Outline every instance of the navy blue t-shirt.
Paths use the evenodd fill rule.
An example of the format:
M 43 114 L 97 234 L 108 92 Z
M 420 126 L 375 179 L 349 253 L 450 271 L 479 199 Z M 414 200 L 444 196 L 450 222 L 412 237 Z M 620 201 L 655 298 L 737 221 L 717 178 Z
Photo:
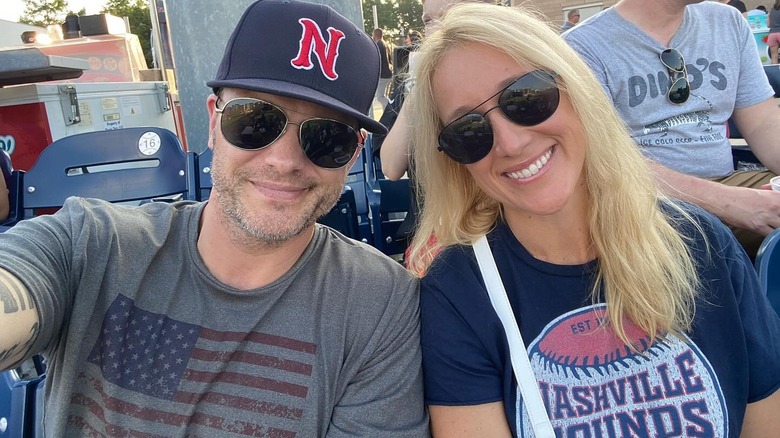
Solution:
M 692 246 L 703 288 L 697 303 L 693 330 L 682 338 L 670 337 L 650 344 L 648 336 L 628 321 L 625 330 L 639 350 L 636 354 L 603 325 L 605 305 L 592 303 L 591 292 L 597 261 L 575 266 L 554 265 L 533 258 L 502 222 L 487 236 L 527 349 L 547 410 L 558 437 L 591 437 L 596 438 L 678 436 L 695 437 L 739 437 L 746 405 L 763 399 L 780 389 L 780 321 L 760 289 L 753 266 L 727 228 L 709 214 L 691 207 L 705 232 L 710 248 L 688 223 L 680 231 L 693 238 Z M 512 432 L 517 437 L 533 437 L 512 370 L 508 346 L 501 323 L 491 305 L 471 247 L 458 246 L 443 251 L 421 283 L 422 343 L 426 398 L 427 404 L 457 406 L 503 401 Z

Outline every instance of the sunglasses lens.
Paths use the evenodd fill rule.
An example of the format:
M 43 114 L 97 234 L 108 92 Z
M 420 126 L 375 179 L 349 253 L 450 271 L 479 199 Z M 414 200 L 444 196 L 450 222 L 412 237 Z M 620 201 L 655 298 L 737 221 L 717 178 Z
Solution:
M 301 124 L 300 131 L 300 139 L 301 145 L 307 157 L 317 166 L 331 169 L 340 168 L 348 164 L 359 146 L 358 136 L 356 130 L 343 123 L 325 119 L 310 119 Z
M 661 61 L 667 68 L 676 72 L 682 72 L 685 66 L 684 63 L 684 59 L 681 54 L 677 49 L 671 49 L 671 48 L 663 51 L 660 56 Z
M 241 149 L 254 150 L 268 146 L 280 136 L 284 130 L 287 120 L 283 112 L 275 106 L 265 102 L 254 99 L 233 99 L 226 104 L 222 111 L 221 128 L 223 135 L 228 142 Z
M 439 148 L 452 159 L 457 162 L 463 164 L 471 164 L 479 161 L 485 157 L 490 152 L 493 142 L 493 133 L 489 123 L 482 115 L 476 114 L 468 114 L 450 123 L 444 128 L 439 135 Z
M 669 90 L 668 94 L 668 98 L 671 103 L 676 104 L 680 104 L 684 103 L 688 100 L 690 93 L 689 81 L 685 78 L 679 78 L 672 84 Z
M 499 97 L 499 106 L 507 118 L 520 125 L 527 126 L 532 126 L 540 124 L 552 116 L 557 110 L 560 96 L 555 80 L 549 73 L 541 71 L 535 71 L 523 76 L 509 86 Z

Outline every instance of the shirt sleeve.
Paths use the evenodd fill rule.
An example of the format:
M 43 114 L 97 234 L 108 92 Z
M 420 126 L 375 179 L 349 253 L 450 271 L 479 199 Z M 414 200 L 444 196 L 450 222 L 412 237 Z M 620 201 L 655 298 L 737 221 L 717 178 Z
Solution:
M 450 251 L 437 259 L 437 266 L 422 279 L 421 292 L 422 348 L 426 403 L 433 405 L 474 405 L 503 400 L 502 381 L 502 347 L 506 342 L 498 319 L 491 305 L 479 273 L 472 264 L 468 263 L 464 252 Z
M 600 50 L 604 51 L 604 47 L 609 47 L 609 43 L 600 47 L 593 47 L 592 38 L 600 38 L 589 31 L 588 29 L 576 27 L 571 30 L 562 36 L 569 45 L 590 68 L 603 88 L 606 94 L 611 98 L 613 94 L 611 90 L 606 72 L 606 67 L 598 54 Z
M 419 338 L 419 284 L 417 279 L 409 282 L 405 290 L 393 294 L 393 298 L 386 303 L 388 311 L 378 326 L 375 334 L 379 339 L 375 352 L 349 383 L 344 394 L 334 407 L 327 438 L 360 436 L 371 437 L 377 436 L 398 438 L 405 437 L 416 438 L 429 436 L 427 413 L 423 404 L 421 358 Z
M 774 91 L 769 82 L 760 59 L 756 42 L 747 22 L 741 15 L 734 11 L 734 18 L 735 24 L 739 29 L 739 35 L 742 47 L 739 51 L 740 61 L 740 68 L 735 105 L 735 108 L 742 108 L 754 105 L 762 102 L 774 96 Z
M 748 403 L 760 401 L 780 389 L 780 322 L 780 318 L 771 306 L 758 280 L 757 274 L 751 262 L 736 240 L 729 233 L 726 253 L 730 266 L 730 274 L 738 305 L 738 309 L 742 322 L 747 353 L 749 376 Z

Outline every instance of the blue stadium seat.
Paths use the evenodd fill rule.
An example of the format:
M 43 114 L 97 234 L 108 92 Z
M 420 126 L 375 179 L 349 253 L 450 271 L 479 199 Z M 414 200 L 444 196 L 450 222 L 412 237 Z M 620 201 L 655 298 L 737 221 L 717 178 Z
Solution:
M 398 231 L 410 209 L 411 203 L 411 195 L 408 178 L 394 181 L 386 179 L 380 179 L 372 183 L 372 188 L 370 202 L 372 217 L 373 235 L 374 239 L 373 244 L 376 248 L 388 255 L 393 256 L 403 255 L 407 245 L 406 239 L 398 236 Z
M 43 436 L 43 390 L 45 382 L 45 375 L 38 375 L 30 377 L 20 377 L 16 369 L 0 373 L 0 436 L 4 438 L 35 438 Z
M 211 165 L 212 159 L 212 150 L 207 148 L 199 154 L 194 152 L 188 152 L 187 156 L 188 192 L 188 199 L 199 201 L 204 201 L 209 198 L 212 187 Z
M 360 240 L 359 231 L 358 218 L 354 192 L 350 186 L 345 186 L 340 198 L 328 214 L 320 218 L 317 222 L 328 226 L 338 231 L 344 235 L 353 239 Z
M 762 286 L 767 294 L 770 303 L 776 312 L 780 315 L 780 229 L 776 229 L 764 239 L 764 240 L 758 251 L 755 262 L 756 269 Z
M 26 217 L 31 217 L 34 210 L 61 207 L 67 197 L 76 196 L 101 199 L 111 202 L 141 201 L 174 196 L 187 196 L 186 156 L 176 135 L 167 129 L 152 127 L 136 127 L 109 131 L 98 131 L 79 134 L 59 139 L 44 149 L 31 169 L 26 172 L 15 171 L 20 175 L 20 189 L 16 192 Z
M 369 211 L 367 187 L 366 165 L 366 151 L 361 149 L 359 157 L 349 171 L 347 176 L 346 185 L 350 187 L 354 195 L 358 220 L 358 240 L 368 243 L 372 243 L 372 229 L 369 217 Z

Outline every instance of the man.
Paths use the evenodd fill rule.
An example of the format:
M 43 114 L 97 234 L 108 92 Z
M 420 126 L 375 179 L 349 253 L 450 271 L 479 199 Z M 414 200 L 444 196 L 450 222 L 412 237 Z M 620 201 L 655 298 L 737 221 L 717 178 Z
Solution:
M 579 22 L 580 18 L 580 13 L 578 9 L 573 9 L 568 11 L 567 16 L 567 20 L 560 29 L 560 34 L 572 28 Z
M 208 203 L 153 203 L 138 207 L 119 207 L 101 201 L 72 198 L 57 214 L 24 221 L 0 236 L 0 370 L 14 367 L 34 353 L 43 352 L 50 363 L 46 379 L 46 436 L 108 435 L 179 436 L 372 436 L 417 437 L 427 435 L 427 417 L 423 408 L 418 317 L 418 285 L 398 264 L 376 251 L 315 223 L 337 201 L 349 168 L 359 155 L 359 128 L 379 133 L 385 128 L 367 116 L 379 75 L 379 56 L 365 32 L 326 6 L 294 0 L 261 0 L 248 7 L 228 43 L 207 103 L 210 118 L 213 188 Z M 272 51 L 262 44 L 272 40 Z
M 375 92 L 375 97 L 381 105 L 384 109 L 388 102 L 387 91 L 388 86 L 392 78 L 392 71 L 386 46 L 383 40 L 383 31 L 378 28 L 373 30 L 372 38 L 378 49 L 380 58 L 380 77 L 378 85 Z
M 754 257 L 763 237 L 780 225 L 780 193 L 760 189 L 780 170 L 780 110 L 774 101 L 772 89 L 761 66 L 752 34 L 744 18 L 733 8 L 713 2 L 700 2 L 696 0 L 622 0 L 613 7 L 604 11 L 568 32 L 565 37 L 570 44 L 591 66 L 628 126 L 636 142 L 653 162 L 654 169 L 663 189 L 670 195 L 695 203 L 719 217 L 731 227 L 750 256 Z M 770 171 L 764 172 L 734 172 L 731 148 L 726 131 L 727 121 L 733 112 L 734 121 L 755 154 Z M 620 50 L 613 50 L 614 41 L 623 41 Z

